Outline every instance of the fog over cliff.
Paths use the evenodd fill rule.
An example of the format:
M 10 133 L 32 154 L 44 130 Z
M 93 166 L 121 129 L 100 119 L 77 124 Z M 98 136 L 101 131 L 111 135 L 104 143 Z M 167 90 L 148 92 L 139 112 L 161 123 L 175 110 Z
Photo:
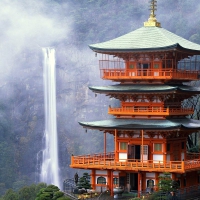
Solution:
M 87 134 L 77 121 L 88 121 L 105 119 L 111 117 L 107 115 L 108 105 L 118 104 L 114 99 L 110 99 L 104 95 L 95 95 L 88 89 L 88 85 L 102 85 L 111 84 L 109 81 L 101 81 L 98 66 L 98 57 L 88 48 L 89 44 L 105 41 L 120 36 L 143 26 L 143 22 L 149 18 L 148 0 L 24 0 L 0 0 L 0 34 L 1 38 L 0 49 L 0 155 L 0 193 L 3 194 L 7 188 L 18 189 L 24 185 L 38 181 L 39 163 L 37 166 L 37 154 L 41 149 L 41 139 L 43 135 L 44 127 L 43 62 L 42 47 L 50 46 L 56 48 L 57 100 L 57 120 L 58 126 L 60 169 L 63 180 L 68 177 L 72 177 L 74 170 L 69 168 L 71 154 L 76 155 L 103 152 L 103 132 L 88 130 Z M 157 20 L 161 23 L 162 27 L 192 41 L 200 43 L 200 3 L 195 0 L 158 0 Z M 112 136 L 108 136 L 108 151 L 112 151 L 113 145 Z

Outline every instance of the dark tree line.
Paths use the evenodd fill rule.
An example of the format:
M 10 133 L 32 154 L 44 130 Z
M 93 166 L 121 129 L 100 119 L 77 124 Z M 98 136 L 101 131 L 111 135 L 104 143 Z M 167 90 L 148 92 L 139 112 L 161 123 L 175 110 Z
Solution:
M 194 113 L 188 116 L 189 118 L 197 120 L 200 120 L 200 95 L 196 95 L 191 98 L 188 99 L 183 102 L 183 107 L 186 108 L 192 108 L 194 109 Z M 189 135 L 187 141 L 187 148 L 189 152 L 199 152 L 199 131 L 198 131 Z M 199 81 L 195 81 L 190 83 L 191 86 L 198 87 L 200 86 L 200 82 Z

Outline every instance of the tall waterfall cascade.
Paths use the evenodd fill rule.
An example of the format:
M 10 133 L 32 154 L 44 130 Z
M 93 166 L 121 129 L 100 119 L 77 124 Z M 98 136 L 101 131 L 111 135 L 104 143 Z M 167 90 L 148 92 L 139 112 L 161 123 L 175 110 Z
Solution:
M 43 72 L 44 86 L 44 94 L 45 116 L 45 126 L 43 142 L 44 147 L 42 157 L 42 163 L 40 177 L 40 181 L 48 184 L 52 184 L 57 186 L 60 187 L 59 173 L 58 152 L 58 145 L 57 130 L 56 107 L 56 77 L 55 66 L 56 62 L 55 55 L 55 49 L 51 48 L 43 48 L 44 60 Z

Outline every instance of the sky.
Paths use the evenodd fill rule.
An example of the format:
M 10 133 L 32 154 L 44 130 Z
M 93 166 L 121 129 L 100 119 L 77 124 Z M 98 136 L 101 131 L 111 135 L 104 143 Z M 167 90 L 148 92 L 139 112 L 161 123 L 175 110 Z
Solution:
M 62 23 L 61 13 L 63 12 L 64 6 L 63 7 L 59 4 L 57 4 L 53 1 L 41 0 L 1 0 L 0 3 L 0 35 L 1 39 L 0 52 L 1 56 L 0 63 L 0 72 L 8 72 L 19 64 L 20 66 L 19 58 L 26 54 L 26 50 L 40 51 L 41 47 L 52 46 L 57 43 L 66 38 L 70 30 L 70 18 L 67 24 Z

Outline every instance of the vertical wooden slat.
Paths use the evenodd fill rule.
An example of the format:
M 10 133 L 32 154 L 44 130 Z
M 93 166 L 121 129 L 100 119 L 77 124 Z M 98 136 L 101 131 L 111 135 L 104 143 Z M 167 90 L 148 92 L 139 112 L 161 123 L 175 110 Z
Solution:
M 141 183 L 140 185 L 141 181 L 141 174 L 142 173 L 138 172 L 138 197 L 140 197 L 141 187 Z
M 144 155 L 143 150 L 143 138 L 144 132 L 145 131 L 141 130 L 142 139 L 142 143 L 141 148 L 142 146 L 141 152 L 142 158 L 141 159 L 143 165 L 143 153 Z
M 119 160 L 118 159 L 118 155 L 117 157 L 118 154 L 118 150 L 117 141 L 117 129 L 115 129 L 115 161 Z
M 96 175 L 96 170 L 93 169 L 91 173 L 91 185 L 93 190 L 97 189 L 96 188 L 96 181 L 95 183 Z

